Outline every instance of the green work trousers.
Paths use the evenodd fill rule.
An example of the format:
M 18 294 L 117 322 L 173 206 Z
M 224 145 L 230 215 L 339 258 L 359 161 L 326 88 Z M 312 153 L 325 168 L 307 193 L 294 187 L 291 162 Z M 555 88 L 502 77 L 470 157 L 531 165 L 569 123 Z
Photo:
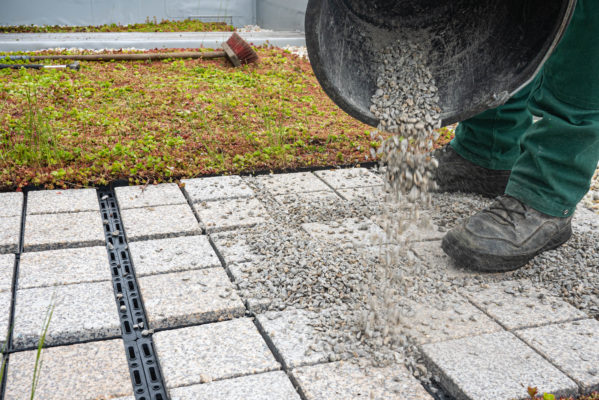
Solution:
M 573 213 L 578 203 L 587 192 L 599 159 L 599 0 L 578 0 L 571 23 L 563 38 L 534 81 L 516 94 L 504 105 L 484 112 L 461 123 L 451 144 L 457 153 L 471 162 L 489 169 L 513 171 L 505 192 L 535 209 L 552 216 L 568 217 Z M 542 118 L 533 124 L 533 115 Z

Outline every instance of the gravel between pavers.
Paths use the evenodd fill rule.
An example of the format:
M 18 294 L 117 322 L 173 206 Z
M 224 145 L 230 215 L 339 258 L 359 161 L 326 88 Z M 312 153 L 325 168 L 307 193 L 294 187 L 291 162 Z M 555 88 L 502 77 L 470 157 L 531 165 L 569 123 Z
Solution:
M 248 176 L 247 181 L 253 187 L 257 197 L 273 219 L 273 223 L 243 230 L 243 247 L 236 247 L 234 261 L 251 261 L 248 268 L 239 269 L 241 281 L 237 281 L 242 299 L 250 304 L 261 304 L 252 310 L 259 314 L 270 311 L 284 311 L 291 307 L 313 311 L 319 316 L 310 322 L 317 328 L 316 344 L 328 349 L 328 359 L 354 359 L 356 355 L 382 365 L 399 365 L 405 362 L 412 373 L 427 382 L 431 378 L 418 349 L 418 332 L 427 329 L 399 325 L 390 342 L 382 339 L 390 332 L 377 332 L 376 323 L 367 329 L 369 323 L 363 312 L 368 309 L 368 289 L 364 288 L 364 281 L 380 279 L 374 273 L 382 255 L 372 247 L 353 246 L 316 239 L 302 229 L 302 224 L 370 218 L 381 215 L 384 208 L 383 197 L 367 199 L 358 197 L 352 201 L 313 198 L 309 205 L 298 203 L 281 204 L 259 180 Z M 557 250 L 541 255 L 519 271 L 505 274 L 480 274 L 456 268 L 447 257 L 434 256 L 417 242 L 413 244 L 414 251 L 398 258 L 396 262 L 403 276 L 400 296 L 388 298 L 389 313 L 396 312 L 400 321 L 430 324 L 432 320 L 425 318 L 412 320 L 409 316 L 416 311 L 414 304 L 426 299 L 426 307 L 439 310 L 440 315 L 454 304 L 450 297 L 468 286 L 482 289 L 485 285 L 505 281 L 519 281 L 554 293 L 588 315 L 597 316 L 598 271 L 599 253 L 599 232 L 581 231 L 582 225 L 575 225 L 573 240 Z M 433 194 L 432 206 L 422 211 L 428 213 L 441 232 L 448 230 L 459 220 L 485 207 L 491 201 L 477 196 L 458 194 Z M 230 251 L 219 238 L 215 243 L 219 251 Z M 236 241 L 236 232 L 229 233 L 232 243 Z M 455 323 L 458 329 L 461 315 L 456 314 Z M 438 242 L 428 242 L 427 246 L 440 246 Z

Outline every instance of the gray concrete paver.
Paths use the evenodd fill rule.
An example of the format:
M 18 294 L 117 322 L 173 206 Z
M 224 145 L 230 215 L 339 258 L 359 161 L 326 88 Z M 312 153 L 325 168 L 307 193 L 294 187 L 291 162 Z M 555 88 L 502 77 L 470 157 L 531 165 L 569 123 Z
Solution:
M 19 238 L 21 227 L 21 216 L 16 216 L 14 217 L 0 217 L 0 253 L 16 253 L 18 250 Z
M 298 173 L 280 174 L 263 175 L 256 178 L 260 184 L 266 188 L 273 196 L 312 192 L 325 191 L 333 192 L 330 187 L 326 185 L 323 181 L 313 174 L 309 172 L 302 172 Z
M 178 185 L 174 183 L 167 183 L 165 184 L 153 185 L 117 187 L 115 191 L 118 203 L 121 210 L 125 209 L 180 204 L 188 204 Z
M 169 389 L 177 387 L 192 385 L 211 380 L 219 380 L 281 369 L 251 320 L 246 318 L 222 322 L 159 332 L 153 335 L 154 344 L 159 358 L 166 385 Z
M 147 314 L 150 327 L 155 329 L 176 327 L 202 323 L 214 322 L 244 316 L 245 308 L 224 270 L 219 267 L 206 269 L 148 276 L 138 279 L 141 293 Z
M 38 252 L 28 252 L 21 255 L 19 270 L 18 288 L 21 289 L 92 282 L 111 281 L 111 271 L 106 248 L 97 246 L 83 248 L 54 250 Z
M 308 223 L 302 224 L 302 228 L 311 235 L 315 239 L 343 245 L 353 245 L 357 247 L 364 246 L 370 246 L 387 243 L 385 232 L 371 220 L 365 219 L 350 218 L 342 221 L 333 221 L 326 223 Z
M 2 348 L 8 336 L 9 322 L 10 311 L 12 299 L 12 294 L 10 290 L 5 292 L 0 292 L 0 348 Z
M 253 197 L 255 194 L 252 188 L 239 176 L 221 176 L 217 177 L 199 178 L 189 179 L 185 179 L 181 181 L 184 185 L 184 190 L 193 203 L 197 203 L 205 201 L 225 200 L 226 199 Z
M 242 230 L 237 230 L 233 232 L 223 232 L 210 235 L 218 251 L 224 259 L 225 263 L 226 264 L 256 261 L 260 258 L 260 255 L 253 251 L 247 240 L 247 237 Z
M 220 266 L 220 262 L 209 241 L 207 236 L 199 235 L 201 236 L 186 236 L 180 237 L 145 241 L 131 242 L 129 248 L 137 277 L 163 273 L 179 272 L 190 270 Z
M 164 238 L 180 236 L 197 235 L 201 234 L 201 229 L 191 209 L 188 204 L 148 207 L 121 210 L 121 216 L 128 241 L 133 241 Z
M 384 187 L 381 185 L 376 186 L 358 187 L 338 190 L 339 194 L 349 201 L 353 201 L 360 200 L 372 202 L 377 200 L 382 203 L 384 201 L 385 193 Z
M 307 400 L 319 400 L 323 399 L 332 400 L 363 399 L 390 400 L 432 400 L 432 398 L 421 385 L 402 365 L 398 365 L 384 368 L 379 368 L 368 366 L 361 366 L 353 362 L 335 362 L 304 367 L 293 370 L 292 374 L 299 384 Z
M 276 371 L 259 374 L 212 382 L 173 389 L 169 392 L 171 400 L 195 400 L 200 399 L 223 400 L 300 400 L 300 398 L 286 374 L 281 371 Z
M 14 192 L 12 193 L 0 193 L 0 203 L 3 207 L 0 207 L 0 217 L 20 217 L 22 213 L 23 202 L 24 196 L 22 192 Z
M 230 230 L 242 227 L 251 227 L 260 224 L 267 223 L 271 221 L 270 217 L 262 204 L 259 200 L 252 198 L 245 198 L 241 199 L 223 200 L 217 201 L 205 202 L 193 205 L 202 223 L 208 233 Z
M 103 224 L 100 212 L 80 212 L 78 213 L 60 213 L 28 215 L 26 219 L 24 242 L 24 250 L 29 251 L 50 250 L 71 247 L 85 247 L 96 246 L 105 244 L 105 238 Z
M 409 312 L 402 313 L 402 323 L 406 328 L 406 332 L 419 344 L 438 342 L 487 333 L 502 331 L 502 327 L 462 297 L 455 295 L 448 295 L 442 299 L 447 308 L 442 309 L 431 304 L 430 300 L 423 304 L 410 301 L 407 308 Z
M 275 196 L 276 201 L 287 208 L 289 212 L 302 214 L 301 210 L 305 210 L 304 213 L 307 214 L 314 206 L 321 207 L 325 204 L 333 205 L 343 200 L 335 193 L 331 190 L 329 191 L 307 192 L 300 193 L 279 195 Z
M 566 396 L 575 395 L 578 391 L 577 384 L 511 333 L 506 331 L 493 333 L 438 343 L 427 344 L 421 347 L 428 369 L 441 380 L 441 384 L 457 399 L 478 400 L 483 399 L 508 400 L 528 398 L 527 387 L 537 387 L 540 393 L 551 393 L 557 396 Z
M 96 189 L 69 189 L 67 190 L 50 190 L 32 191 L 28 193 L 27 206 L 27 215 L 40 214 L 69 213 L 75 213 L 89 211 L 95 211 L 99 212 L 100 208 L 98 199 Z
M 543 289 L 536 286 L 530 282 L 504 281 L 496 284 L 491 284 L 488 288 L 471 290 L 464 290 L 464 294 L 476 305 L 509 330 L 537 326 L 545 324 L 563 322 L 575 319 L 585 318 L 586 314 L 560 299 L 551 295 Z
M 38 385 L 35 394 L 35 399 L 53 400 L 76 399 L 108 399 L 132 394 L 132 387 L 123 344 L 122 340 L 112 340 L 43 349 L 43 361 Z M 7 371 L 7 390 L 5 398 L 13 400 L 22 400 L 30 397 L 32 379 L 37 351 L 28 351 L 10 354 L 10 366 Z
M 12 281 L 13 277 L 14 269 L 15 256 L 11 254 L 0 255 L 0 292 L 4 292 L 11 291 L 12 287 Z
M 399 226 L 392 220 L 390 227 L 388 217 L 380 216 L 373 216 L 372 219 L 378 225 L 385 230 L 389 229 L 392 233 L 389 242 L 393 241 L 396 243 L 410 243 L 426 241 L 435 241 L 442 240 L 446 233 L 440 231 L 438 226 L 437 226 L 429 219 L 426 218 L 431 216 L 428 211 L 420 212 L 420 219 L 415 223 L 410 223 L 404 231 L 400 233 L 398 230 Z M 392 218 L 401 218 L 401 212 L 390 217 Z
M 383 184 L 382 178 L 369 170 L 364 168 L 352 168 L 348 169 L 340 169 L 316 171 L 315 174 L 326 182 L 332 187 L 337 190 L 350 188 L 372 186 L 379 186 Z
M 263 330 L 268 336 L 281 356 L 286 367 L 289 368 L 294 368 L 306 365 L 320 363 L 327 361 L 329 357 L 329 353 L 322 347 L 323 341 L 318 332 L 310 324 L 311 319 L 317 318 L 316 313 L 304 310 L 288 310 L 281 312 L 268 312 L 257 316 L 257 320 Z
M 120 336 L 121 330 L 117 307 L 111 282 L 97 282 L 53 287 L 24 289 L 17 290 L 16 300 L 13 343 L 17 349 L 36 346 L 38 342 L 45 315 L 49 307 L 54 303 L 54 311 L 46 338 L 46 343 L 50 345 L 67 344 L 87 340 Z
M 584 393 L 599 391 L 599 321 L 591 319 L 527 329 L 516 332 L 518 336 L 578 383 Z

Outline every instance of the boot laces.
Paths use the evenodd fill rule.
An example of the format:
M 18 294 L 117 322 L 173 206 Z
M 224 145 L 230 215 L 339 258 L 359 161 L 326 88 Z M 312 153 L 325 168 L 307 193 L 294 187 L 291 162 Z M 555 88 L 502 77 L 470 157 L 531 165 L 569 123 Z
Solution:
M 490 207 L 484 211 L 493 215 L 515 228 L 515 222 L 518 216 L 524 218 L 526 214 L 526 207 L 523 202 L 513 197 L 501 196 L 496 198 L 495 202 Z

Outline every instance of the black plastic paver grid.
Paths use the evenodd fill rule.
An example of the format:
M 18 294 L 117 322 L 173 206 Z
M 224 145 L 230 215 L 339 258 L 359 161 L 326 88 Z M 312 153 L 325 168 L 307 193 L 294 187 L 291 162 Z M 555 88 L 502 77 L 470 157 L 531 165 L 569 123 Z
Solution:
M 111 269 L 114 290 L 121 323 L 121 327 L 134 393 L 136 400 L 167 400 L 166 390 L 156 355 L 154 349 L 146 315 L 140 295 L 139 288 L 135 275 L 115 195 L 113 189 L 103 189 L 98 191 L 100 206 L 106 238 L 108 255 Z

